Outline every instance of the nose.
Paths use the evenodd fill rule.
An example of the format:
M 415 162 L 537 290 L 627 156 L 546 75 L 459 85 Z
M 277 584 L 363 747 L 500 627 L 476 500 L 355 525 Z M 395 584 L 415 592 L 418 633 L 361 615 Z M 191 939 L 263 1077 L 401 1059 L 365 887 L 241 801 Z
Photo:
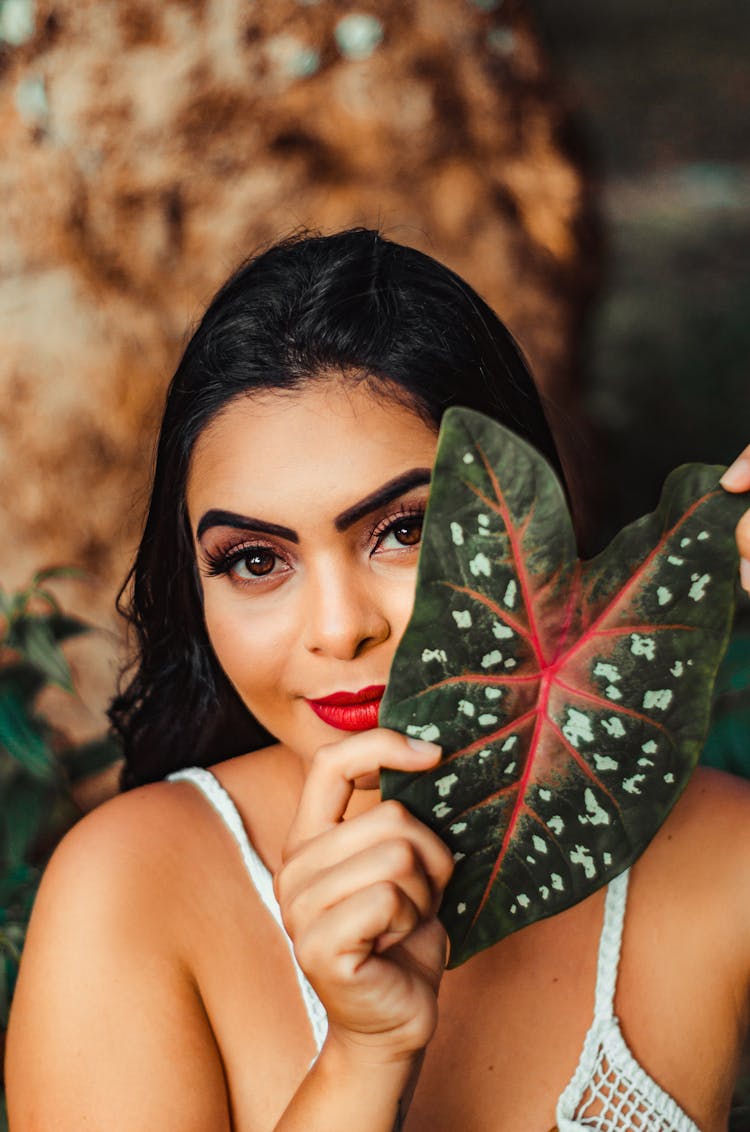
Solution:
M 309 577 L 303 598 L 305 611 L 303 644 L 309 652 L 344 660 L 354 659 L 375 645 L 387 640 L 391 632 L 391 625 L 376 581 L 368 571 L 359 571 L 350 563 L 344 562 L 334 566 L 328 565 Z

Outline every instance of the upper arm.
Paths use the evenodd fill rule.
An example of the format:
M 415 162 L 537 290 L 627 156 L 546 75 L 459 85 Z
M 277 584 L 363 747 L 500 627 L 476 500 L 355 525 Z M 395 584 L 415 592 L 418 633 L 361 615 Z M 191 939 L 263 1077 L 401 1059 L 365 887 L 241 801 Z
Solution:
M 198 994 L 175 941 L 174 908 L 168 884 L 169 866 L 155 858 L 154 800 L 126 796 L 105 805 L 76 826 L 57 849 L 45 873 L 35 905 L 24 950 L 9 1026 L 6 1065 L 8 1108 L 12 1132 L 76 1132 L 88 1128 L 101 1132 L 168 1128 L 174 1132 L 222 1132 L 230 1126 L 222 1064 Z

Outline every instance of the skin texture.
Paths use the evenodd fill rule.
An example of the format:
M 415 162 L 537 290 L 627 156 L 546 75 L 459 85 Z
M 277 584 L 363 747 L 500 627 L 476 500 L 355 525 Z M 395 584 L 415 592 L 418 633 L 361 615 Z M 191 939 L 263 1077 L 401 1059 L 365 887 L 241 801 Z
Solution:
M 284 919 L 300 960 L 329 1012 L 330 1036 L 314 1069 L 312 1041 L 283 940 L 261 906 L 230 838 L 202 796 L 188 783 L 147 786 L 105 804 L 77 825 L 54 854 L 35 907 L 11 1021 L 7 1073 L 12 1132 L 169 1128 L 182 1132 L 338 1132 L 392 1132 L 399 1103 L 419 1078 L 405 1126 L 408 1131 L 545 1132 L 554 1122 L 554 1104 L 573 1071 L 591 1015 L 604 892 L 510 937 L 455 971 L 444 973 L 445 936 L 434 914 L 453 865 L 443 843 L 395 803 L 379 802 L 378 768 L 420 769 L 435 763 L 440 751 L 381 728 L 347 735 L 319 719 L 305 700 L 384 683 L 413 601 L 420 510 L 428 490 L 419 486 L 339 531 L 334 519 L 404 472 L 432 464 L 437 433 L 401 406 L 372 398 L 365 389 L 321 381 L 299 394 L 238 400 L 205 432 L 195 449 L 187 495 L 193 533 L 208 510 L 229 511 L 295 530 L 296 541 L 211 525 L 195 543 L 212 648 L 244 701 L 279 742 L 216 767 L 274 880 Z M 698 772 L 632 873 L 616 1008 L 633 1053 L 706 1132 L 725 1129 L 739 1045 L 746 1028 L 750 957 L 750 786 L 715 772 Z M 736 490 L 750 489 L 750 448 L 733 483 Z M 742 555 L 750 558 L 750 515 L 737 531 Z

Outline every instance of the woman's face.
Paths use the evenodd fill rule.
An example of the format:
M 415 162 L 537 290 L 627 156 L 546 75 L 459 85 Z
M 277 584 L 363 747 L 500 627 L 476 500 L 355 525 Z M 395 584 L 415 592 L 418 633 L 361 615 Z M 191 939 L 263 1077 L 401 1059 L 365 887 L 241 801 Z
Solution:
M 203 591 L 206 627 L 217 658 L 249 710 L 277 738 L 307 762 L 322 744 L 377 724 L 377 706 L 396 649 L 411 614 L 422 521 L 438 432 L 400 404 L 374 398 L 366 387 L 323 379 L 296 393 L 264 393 L 234 400 L 202 434 L 194 447 L 186 497 Z M 346 702 L 353 694 L 365 691 L 361 704 Z M 318 703 L 333 696 L 340 702 Z

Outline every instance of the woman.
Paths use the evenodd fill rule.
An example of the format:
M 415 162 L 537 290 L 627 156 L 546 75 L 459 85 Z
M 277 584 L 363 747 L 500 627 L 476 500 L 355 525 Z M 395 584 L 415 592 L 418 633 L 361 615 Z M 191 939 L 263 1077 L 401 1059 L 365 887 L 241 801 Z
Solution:
M 456 276 L 427 257 L 363 230 L 281 244 L 243 267 L 217 295 L 189 344 L 170 389 L 160 440 L 150 512 L 133 574 L 132 618 L 140 644 L 138 665 L 111 715 L 126 744 L 125 792 L 80 822 L 59 847 L 45 875 L 31 924 L 11 1021 L 7 1070 L 11 1131 L 168 1128 L 177 1132 L 472 1130 L 659 1129 L 725 1129 L 746 1017 L 750 954 L 750 786 L 716 772 L 699 771 L 631 873 L 619 976 L 616 956 L 626 891 L 621 883 L 502 941 L 455 971 L 444 972 L 446 937 L 435 914 L 453 862 L 441 840 L 397 804 L 378 800 L 379 767 L 414 771 L 436 764 L 439 748 L 377 727 L 377 704 L 412 607 L 420 529 L 441 413 L 452 403 L 475 407 L 507 423 L 557 463 L 554 448 L 534 387 L 508 334 L 482 301 Z M 594 1009 L 598 953 L 597 1023 L 574 1078 Z M 616 1007 L 629 1050 L 608 1015 L 616 979 Z M 737 532 L 742 554 L 750 557 L 749 516 Z M 731 487 L 749 489 L 748 467 L 738 465 Z M 609 1032 L 603 1066 L 593 1066 L 603 1030 Z M 288 938 L 273 919 L 275 889 Z

